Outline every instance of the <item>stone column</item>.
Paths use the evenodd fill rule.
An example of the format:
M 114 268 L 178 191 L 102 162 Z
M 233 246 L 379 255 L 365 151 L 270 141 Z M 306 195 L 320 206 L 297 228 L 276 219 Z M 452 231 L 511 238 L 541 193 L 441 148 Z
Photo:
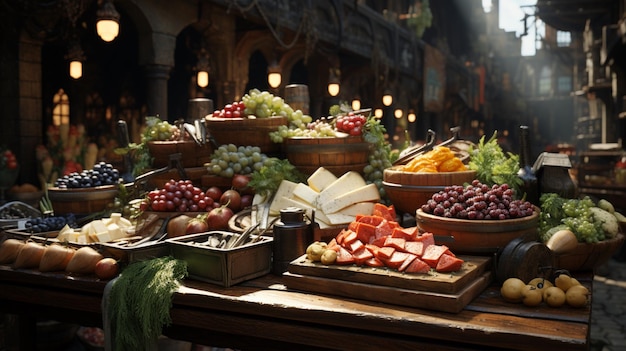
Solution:
M 168 81 L 170 74 L 171 66 L 152 64 L 144 67 L 144 72 L 146 80 L 146 84 L 147 94 L 146 99 L 148 116 L 154 116 L 159 115 L 162 120 L 167 120 L 168 108 Z

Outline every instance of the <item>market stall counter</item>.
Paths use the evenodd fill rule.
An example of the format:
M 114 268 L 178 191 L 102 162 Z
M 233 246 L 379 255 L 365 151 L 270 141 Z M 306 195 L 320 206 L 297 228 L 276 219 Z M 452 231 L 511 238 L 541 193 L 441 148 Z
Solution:
M 590 303 L 586 308 L 551 308 L 544 305 L 533 308 L 505 302 L 501 297 L 498 286 L 494 284 L 485 289 L 459 313 L 450 313 L 383 303 L 298 291 L 286 288 L 284 277 L 268 274 L 227 288 L 204 282 L 187 279 L 174 295 L 171 313 L 172 323 L 163 329 L 163 335 L 204 345 L 230 347 L 242 350 L 315 349 L 369 349 L 417 350 L 431 348 L 442 350 L 504 350 L 587 350 L 589 346 Z M 94 277 L 73 277 L 68 275 L 15 269 L 0 264 L 0 313 L 16 315 L 17 324 L 5 327 L 9 344 L 17 350 L 32 350 L 36 347 L 35 322 L 39 319 L 49 319 L 89 326 L 102 327 L 102 297 L 107 283 Z M 580 274 L 579 281 L 591 287 L 591 274 Z

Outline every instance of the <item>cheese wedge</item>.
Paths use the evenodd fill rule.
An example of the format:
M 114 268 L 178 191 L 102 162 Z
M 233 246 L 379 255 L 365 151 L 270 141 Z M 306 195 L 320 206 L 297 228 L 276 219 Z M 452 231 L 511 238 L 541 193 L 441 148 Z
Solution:
M 319 193 L 325 189 L 329 185 L 334 182 L 337 178 L 333 173 L 322 167 L 319 167 L 307 180 L 307 184 L 315 191 Z
M 314 205 L 319 194 L 318 192 L 314 190 L 309 186 L 303 183 L 298 183 L 294 190 L 293 195 L 298 199 L 303 201 L 312 206 L 316 206 Z
M 315 210 L 315 222 L 321 222 L 325 224 L 330 225 L 330 220 L 321 210 L 317 209 L 311 205 L 298 200 L 296 197 L 291 199 L 286 199 L 284 202 L 290 206 L 304 209 L 308 217 L 312 219 L 312 211 Z
M 341 214 L 348 215 L 355 217 L 358 215 L 368 215 L 372 214 L 375 206 L 375 202 L 360 202 L 349 206 L 339 211 Z
M 375 183 L 371 183 L 343 194 L 327 202 L 321 203 L 321 210 L 327 215 L 338 211 L 351 205 L 362 202 L 374 202 L 380 200 L 380 194 L 378 188 Z
M 343 195 L 366 185 L 367 183 L 359 173 L 355 171 L 348 171 L 324 189 L 317 197 L 315 205 L 318 208 L 323 209 L 323 206 L 329 202 Z M 323 211 L 328 213 L 327 211 Z
M 282 181 L 275 193 L 272 201 L 270 205 L 270 215 L 276 215 L 280 214 L 280 210 L 285 207 L 281 202 L 283 197 L 292 198 L 294 190 L 297 185 L 297 183 L 286 180 L 282 180 Z

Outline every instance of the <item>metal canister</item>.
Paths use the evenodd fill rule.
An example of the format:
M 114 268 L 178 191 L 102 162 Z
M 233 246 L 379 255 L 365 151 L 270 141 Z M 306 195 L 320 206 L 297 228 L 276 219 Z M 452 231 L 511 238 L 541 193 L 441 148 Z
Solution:
M 280 218 L 273 226 L 273 273 L 279 275 L 286 271 L 290 262 L 306 253 L 307 246 L 312 242 L 313 236 L 313 229 L 312 222 L 307 220 L 303 209 L 295 207 L 288 207 L 280 210 Z

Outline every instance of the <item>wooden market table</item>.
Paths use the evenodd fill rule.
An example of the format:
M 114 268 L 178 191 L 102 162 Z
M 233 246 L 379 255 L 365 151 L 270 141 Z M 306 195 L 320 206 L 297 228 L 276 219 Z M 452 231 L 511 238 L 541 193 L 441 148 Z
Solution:
M 396 350 L 491 350 L 588 350 L 591 307 L 582 309 L 538 307 L 534 308 L 503 302 L 495 283 L 486 289 L 460 313 L 447 313 L 288 290 L 283 283 L 283 278 L 271 274 L 228 288 L 187 279 L 174 297 L 171 312 L 172 324 L 164 329 L 163 334 L 174 339 L 185 340 L 204 345 L 231 347 L 243 350 L 305 350 L 309 349 Z M 38 317 L 87 326 L 102 326 L 101 302 L 106 283 L 90 277 L 79 278 L 57 273 L 42 273 L 32 270 L 14 270 L 8 266 L 0 265 L 0 313 L 17 315 L 19 329 L 10 335 L 22 350 L 35 349 L 34 329 Z M 584 284 L 590 286 L 593 277 L 579 277 Z

